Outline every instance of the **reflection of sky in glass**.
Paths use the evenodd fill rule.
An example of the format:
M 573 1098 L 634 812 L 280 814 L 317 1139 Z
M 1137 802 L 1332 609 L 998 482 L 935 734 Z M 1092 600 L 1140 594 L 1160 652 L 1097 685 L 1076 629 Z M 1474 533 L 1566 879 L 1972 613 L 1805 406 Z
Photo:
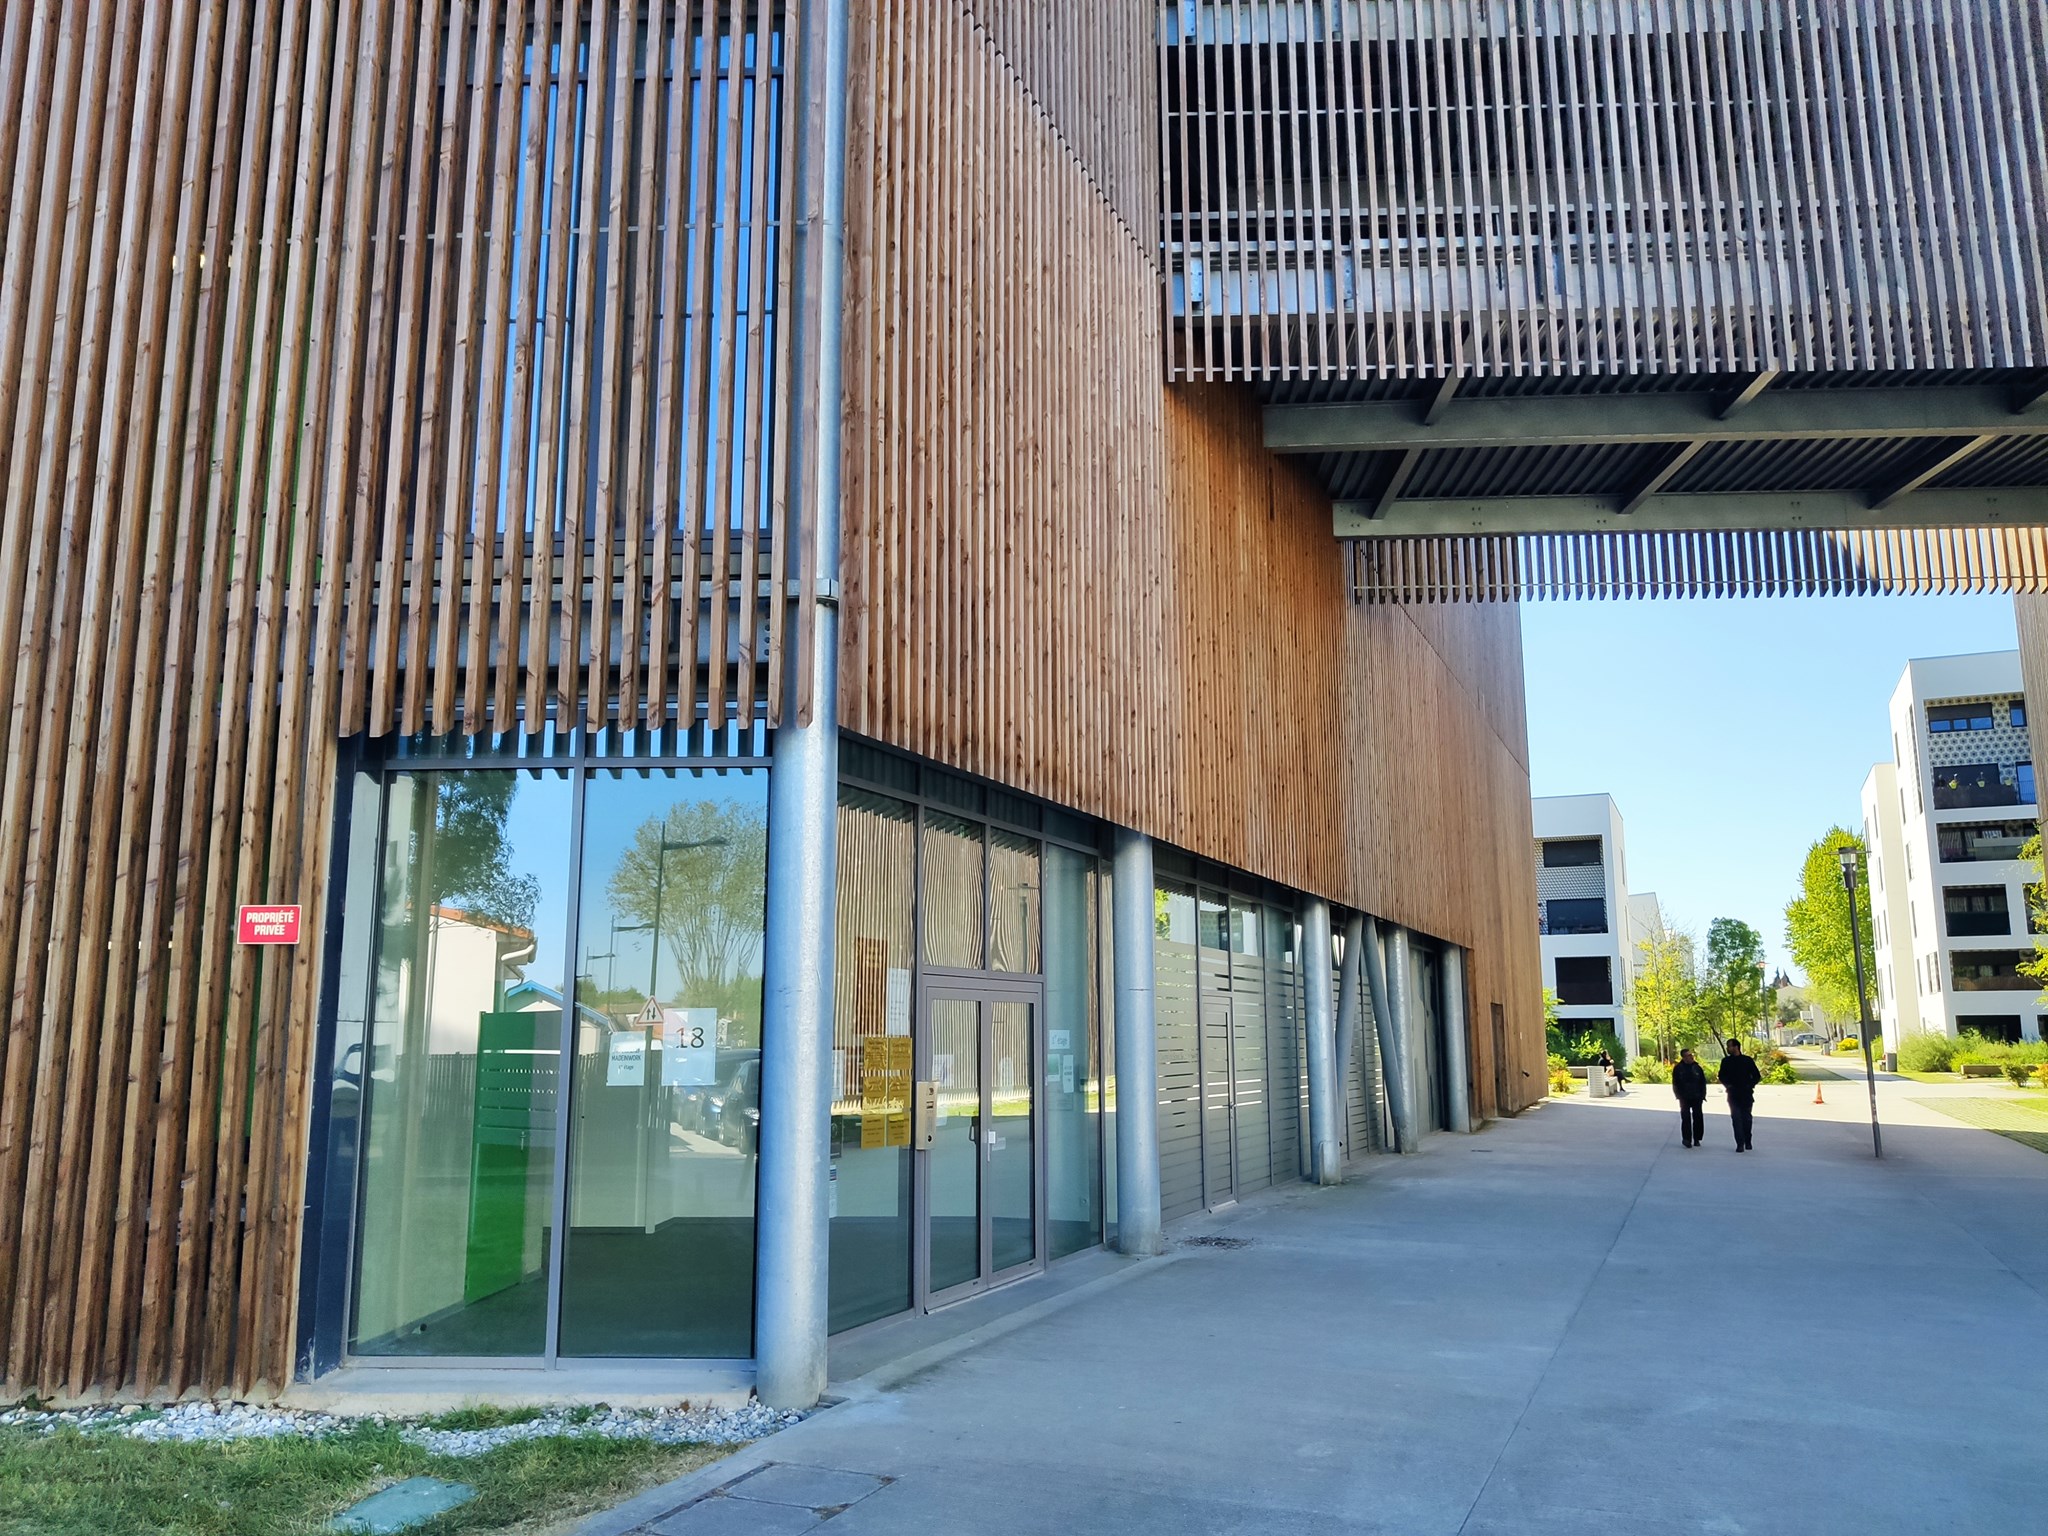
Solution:
M 729 40 L 722 31 L 714 40 L 692 36 L 693 64 L 687 101 L 672 99 L 657 143 L 657 227 L 650 242 L 649 290 L 658 310 L 670 285 L 662 265 L 664 235 L 672 217 L 686 221 L 675 242 L 685 310 L 700 284 L 709 315 L 661 318 L 661 349 L 678 358 L 679 417 L 700 427 L 671 464 L 667 500 L 680 514 L 685 474 L 704 473 L 694 449 L 705 438 L 744 441 L 740 423 L 752 387 L 766 416 L 773 396 L 774 308 L 780 242 L 782 38 L 769 36 L 768 153 L 761 208 L 767 245 L 755 270 L 755 133 L 762 104 L 752 78 L 763 39 L 752 33 L 742 37 L 738 155 L 728 153 Z M 597 231 L 580 228 L 587 174 L 584 148 L 592 97 L 587 80 L 570 91 L 569 242 L 565 275 L 554 252 L 555 181 L 562 154 L 563 89 L 529 84 L 520 91 L 520 144 L 540 111 L 546 119 L 534 196 L 529 196 L 524 173 L 515 176 L 512 271 L 519 274 L 529 240 L 537 239 L 538 293 L 549 296 L 566 274 L 564 352 L 573 351 L 580 327 L 605 324 L 606 294 L 601 265 L 592 317 L 575 313 L 577 263 L 610 261 L 609 199 L 599 193 Z M 567 437 L 570 368 L 560 368 L 555 398 L 544 398 L 542 388 L 549 359 L 541 313 L 523 313 L 514 281 L 508 346 L 516 347 L 524 334 L 531 347 L 525 440 L 516 441 L 515 404 L 509 378 L 500 426 L 499 487 L 509 488 L 514 453 L 524 453 L 527 507 L 513 508 L 501 497 L 495 518 L 501 531 L 513 515 L 531 520 L 544 435 L 561 444 Z M 731 528 L 767 528 L 771 494 L 768 474 L 758 466 L 750 496 L 743 454 L 730 451 L 714 468 Z M 680 364 L 694 346 L 715 360 L 730 328 L 734 360 L 730 388 L 715 366 L 705 368 L 706 396 L 700 407 L 692 402 L 697 383 Z M 690 218 L 700 202 L 714 225 L 701 272 L 693 263 Z M 638 181 L 625 146 L 611 147 L 611 174 L 628 176 L 625 216 L 634 217 Z M 609 381 L 591 367 L 592 406 L 615 406 L 623 393 L 624 371 Z M 569 466 L 565 454 L 554 467 L 552 532 L 558 531 Z M 715 309 L 720 277 L 729 261 L 736 272 L 733 314 Z M 665 185 L 671 146 L 679 137 L 683 187 Z M 757 290 L 763 319 L 759 356 L 746 328 Z M 692 137 L 705 120 L 714 140 L 709 155 L 695 154 Z M 673 94 L 676 38 L 669 38 L 662 80 Z M 628 230 L 624 255 L 630 295 L 637 230 Z M 594 495 L 595 455 L 600 434 L 592 433 L 585 494 Z M 589 71 L 588 37 L 579 44 L 579 77 Z M 733 224 L 721 222 L 728 192 L 735 196 Z M 538 73 L 538 51 L 528 48 L 528 80 Z M 549 48 L 550 73 L 560 66 L 560 44 Z M 640 109 L 634 102 L 630 132 L 639 135 Z M 716 519 L 707 507 L 699 525 L 708 530 Z M 730 435 L 718 429 L 729 415 L 735 424 Z M 609 80 L 600 85 L 600 106 L 610 93 Z
M 651 770 L 645 778 L 629 770 L 623 778 L 604 771 L 591 776 L 587 793 L 583 850 L 585 887 L 582 896 L 586 927 L 580 937 L 579 974 L 591 974 L 599 985 L 643 985 L 653 973 L 652 932 L 612 930 L 606 886 L 646 820 L 670 808 L 709 802 L 743 805 L 755 811 L 765 826 L 767 775 L 761 772 Z M 678 900 L 687 899 L 687 851 L 671 853 L 671 889 Z M 663 952 L 658 973 L 663 988 L 676 982 L 674 956 Z M 610 965 L 599 958 L 610 951 Z
M 539 886 L 533 923 L 538 961 L 524 971 L 525 980 L 557 992 L 562 986 L 561 964 L 567 953 L 569 884 L 567 824 L 571 805 L 569 776 L 557 773 L 541 775 L 519 773 L 518 786 L 506 814 L 505 835 L 513 874 L 534 876 Z

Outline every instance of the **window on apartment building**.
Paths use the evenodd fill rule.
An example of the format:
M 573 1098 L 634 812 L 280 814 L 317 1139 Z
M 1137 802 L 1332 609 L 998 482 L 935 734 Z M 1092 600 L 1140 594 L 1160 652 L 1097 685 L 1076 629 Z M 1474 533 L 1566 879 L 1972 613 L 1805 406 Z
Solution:
M 2040 984 L 2020 974 L 2018 967 L 2033 956 L 2033 950 L 1964 950 L 1951 953 L 1951 973 L 1954 989 L 1958 991 L 1987 991 L 2038 990 Z
M 1909 900 L 1909 925 L 1911 936 L 1917 938 L 1917 904 Z
M 2017 1015 L 1958 1014 L 1956 1021 L 1959 1032 L 1968 1031 L 1989 1040 L 2017 1043 L 2021 1040 L 2021 1017 Z
M 2015 788 L 2019 803 L 2031 805 L 2037 803 L 2033 764 L 2029 761 L 2024 761 L 2015 765 Z
M 2018 858 L 2021 847 L 2034 830 L 2032 823 L 2017 820 L 1974 824 L 1955 823 L 1937 828 L 1938 852 L 1941 862 L 2001 862 Z
M 2025 703 L 2024 699 L 2015 699 L 2010 702 L 2009 709 L 2009 723 L 2015 728 L 2025 728 L 2028 724 Z
M 1547 840 L 1543 845 L 1543 863 L 1546 868 L 1597 866 L 1601 864 L 1601 840 L 1597 838 Z
M 1609 932 L 1604 898 L 1578 898 L 1574 899 L 1552 899 L 1543 903 L 1543 934 L 1550 935 L 1601 934 Z
M 1975 701 L 1967 703 L 1944 705 L 1929 705 L 1927 710 L 1928 730 L 1930 734 L 1945 734 L 1967 731 L 1990 731 L 1994 723 L 1991 703 L 1987 701 Z
M 1907 876 L 1910 882 L 1913 874 L 1911 843 L 1907 843 L 1904 847 L 1904 855 Z
M 2006 889 L 2001 886 L 1945 887 L 1943 893 L 1946 933 L 1952 937 L 2001 936 L 2011 934 L 2011 924 Z
M 1587 957 L 1558 957 L 1555 962 L 1555 987 L 1559 1002 L 1566 1005 L 1612 1005 L 1614 998 L 1609 958 L 1604 956 Z
M 1935 768 L 1933 778 L 1935 810 L 1940 810 L 2012 805 L 2032 802 L 2020 800 L 2020 786 L 2005 784 L 1997 763 L 1974 763 Z M 2032 766 L 2025 764 L 2024 788 L 2030 795 L 2032 787 Z

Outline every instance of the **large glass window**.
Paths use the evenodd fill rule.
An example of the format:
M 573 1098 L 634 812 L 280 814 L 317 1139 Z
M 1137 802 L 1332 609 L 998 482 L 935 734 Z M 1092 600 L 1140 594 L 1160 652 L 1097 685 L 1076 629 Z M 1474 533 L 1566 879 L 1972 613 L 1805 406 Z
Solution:
M 1099 878 L 1093 856 L 1051 844 L 1045 850 L 1046 1051 L 1044 1104 L 1047 1144 L 1047 1218 L 1050 1256 L 1056 1258 L 1100 1242 L 1102 1218 L 1098 1202 L 1101 1179 L 1100 1088 L 1096 1069 L 1103 959 L 1090 939 L 1098 926 Z
M 840 802 L 830 1189 L 830 1327 L 835 1332 L 903 1311 L 912 1305 L 912 1160 L 909 1117 L 912 1074 L 913 938 L 916 832 L 914 807 L 890 797 L 846 788 Z
M 1601 840 L 1597 838 L 1557 839 L 1545 841 L 1542 845 L 1544 866 L 1549 868 L 1598 866 L 1601 862 Z
M 984 861 L 983 830 L 981 824 L 943 812 L 926 812 L 920 879 L 924 959 L 927 964 L 948 968 L 982 969 L 984 961 Z
M 2021 847 L 2036 829 L 2030 822 L 1996 822 L 1983 824 L 1951 824 L 1938 827 L 1939 858 L 1944 862 L 2008 861 L 2019 858 Z
M 1036 973 L 1040 968 L 1041 877 L 1038 841 L 1010 832 L 994 829 L 990 839 L 990 969 L 1003 972 Z
M 760 1107 L 763 931 L 767 832 L 765 775 L 726 771 L 617 769 L 598 772 L 589 781 L 583 836 L 575 1050 L 560 1348 L 563 1355 L 738 1358 L 751 1355 L 756 1169 Z
M 345 1084 L 364 1100 L 360 1215 L 349 1342 L 356 1355 L 539 1356 L 545 1352 L 566 933 L 572 784 L 564 772 L 400 773 L 387 782 L 367 1048 L 345 1049 L 335 1067 L 337 1097 Z

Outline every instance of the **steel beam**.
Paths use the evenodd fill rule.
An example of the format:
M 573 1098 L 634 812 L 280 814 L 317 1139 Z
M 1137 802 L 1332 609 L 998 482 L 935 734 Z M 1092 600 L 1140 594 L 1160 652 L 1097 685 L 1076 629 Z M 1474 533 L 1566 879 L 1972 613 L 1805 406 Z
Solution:
M 1389 986 L 1382 930 L 1378 921 L 1367 917 L 1364 924 L 1364 940 L 1361 952 L 1375 1023 L 1389 1115 L 1392 1120 L 1397 1152 L 1417 1152 L 1420 1140 L 1414 1122 L 1409 1086 L 1408 1057 L 1397 1024 Z
M 1678 472 L 1707 446 L 1703 441 L 1694 440 L 1679 446 L 1666 460 L 1617 510 L 1624 516 L 1633 516 L 1650 497 L 1658 493 Z
M 1876 508 L 1863 491 L 1778 493 L 1652 494 L 1624 516 L 1622 499 L 1606 497 L 1439 498 L 1396 501 L 1384 517 L 1375 515 L 1376 502 L 1340 501 L 1334 504 L 1333 530 L 1337 538 L 1454 534 L 1533 534 L 1546 532 L 1974 527 L 2048 524 L 2048 487 L 1920 489 L 1903 494 Z
M 1264 410 L 1264 444 L 1276 453 L 1324 453 L 1702 442 L 1825 440 L 1865 437 L 1974 437 L 1982 435 L 2048 435 L 2048 414 L 2014 411 L 2011 391 L 2002 385 L 1848 390 L 1773 390 L 1755 397 L 1730 416 L 1726 393 L 1478 399 L 1445 401 L 1433 425 L 1419 419 L 1412 402 L 1273 405 Z
M 1906 497 L 1920 491 L 1945 472 L 1988 448 L 1998 441 L 1996 436 L 1987 435 L 1961 441 L 1898 483 L 1871 496 L 1870 505 L 1874 511 L 1884 511 Z

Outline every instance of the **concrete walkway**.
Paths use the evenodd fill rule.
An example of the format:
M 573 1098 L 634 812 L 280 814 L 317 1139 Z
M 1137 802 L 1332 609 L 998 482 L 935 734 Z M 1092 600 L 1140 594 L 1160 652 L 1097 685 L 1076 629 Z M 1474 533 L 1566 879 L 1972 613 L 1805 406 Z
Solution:
M 1762 1092 L 1754 1155 L 1737 1156 L 1717 1104 L 1704 1150 L 1681 1150 L 1668 1089 L 1644 1088 L 1619 1101 L 1564 1100 L 1469 1138 L 1435 1137 L 1417 1158 L 1377 1160 L 1343 1189 L 1289 1191 L 1201 1229 L 1250 1240 L 1245 1248 L 1177 1247 L 1169 1259 L 1116 1268 L 998 1338 L 966 1341 L 892 1386 L 852 1383 L 848 1402 L 584 1528 L 683 1535 L 820 1530 L 831 1536 L 1091 1532 L 1740 1533 L 2021 1532 L 2048 1522 L 2048 1156 L 1924 1111 L 1890 1128 L 1883 1164 L 1870 1159 L 1863 1085 L 1845 1082 L 1816 1108 L 1811 1084 Z

